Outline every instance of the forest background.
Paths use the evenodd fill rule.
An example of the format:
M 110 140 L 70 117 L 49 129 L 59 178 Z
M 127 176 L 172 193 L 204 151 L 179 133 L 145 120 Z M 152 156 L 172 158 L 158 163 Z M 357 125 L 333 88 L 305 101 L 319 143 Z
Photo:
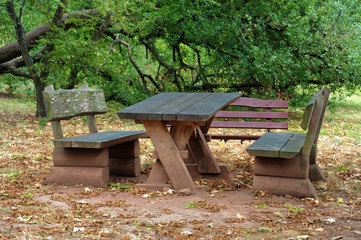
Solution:
M 229 0 L 175 1 L 153 0 L 149 1 L 51 0 L 0 0 L 0 87 L 11 95 L 19 88 L 37 99 L 37 116 L 45 116 L 41 92 L 46 85 L 52 84 L 57 88 L 73 88 L 85 82 L 92 86 L 104 89 L 107 100 L 114 100 L 124 105 L 130 105 L 157 93 L 169 91 L 194 91 L 231 92 L 240 91 L 247 95 L 270 99 L 280 98 L 289 100 L 291 105 L 301 104 L 314 90 L 326 85 L 340 97 L 353 94 L 360 86 L 361 7 L 357 0 L 314 0 L 306 1 L 276 0 L 271 1 Z

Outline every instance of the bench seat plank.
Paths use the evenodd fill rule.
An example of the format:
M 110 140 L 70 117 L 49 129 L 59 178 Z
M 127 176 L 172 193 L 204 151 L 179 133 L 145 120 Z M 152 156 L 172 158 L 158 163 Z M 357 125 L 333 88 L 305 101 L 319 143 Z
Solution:
M 283 133 L 271 132 L 267 132 L 250 146 L 246 148 L 246 150 L 251 156 L 264 157 L 274 157 L 278 158 L 280 153 L 280 151 L 294 134 L 292 133 Z
M 143 138 L 148 137 L 147 131 L 107 131 L 105 132 L 101 132 L 89 134 L 73 137 L 54 140 L 55 147 L 76 148 L 103 148 L 107 147 L 112 146 L 126 142 L 135 140 L 139 138 Z
M 288 122 L 258 122 L 232 121 L 212 121 L 211 126 L 211 128 L 241 128 L 260 129 L 288 129 Z
M 279 156 L 281 158 L 292 158 L 298 154 L 301 150 L 304 144 L 306 138 L 306 134 L 296 133 L 295 133 L 289 141 L 284 145 L 280 151 Z

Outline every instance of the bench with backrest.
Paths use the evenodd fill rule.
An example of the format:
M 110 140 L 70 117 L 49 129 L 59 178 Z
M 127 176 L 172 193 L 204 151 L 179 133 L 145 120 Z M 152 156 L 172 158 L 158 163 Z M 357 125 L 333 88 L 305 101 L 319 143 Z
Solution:
M 307 130 L 307 134 L 299 133 L 282 133 L 272 132 L 266 133 L 245 150 L 250 154 L 255 157 L 255 161 L 253 185 L 253 190 L 268 191 L 275 194 L 284 195 L 293 195 L 299 197 L 317 197 L 317 193 L 310 180 L 320 180 L 324 178 L 322 173 L 316 162 L 316 154 L 317 142 L 328 100 L 329 94 L 329 89 L 325 88 L 316 93 L 310 100 L 306 106 L 301 125 L 303 129 Z
M 109 179 L 109 174 L 125 176 L 136 176 L 140 174 L 140 161 L 139 157 L 140 149 L 138 138 L 147 137 L 146 131 L 112 131 L 98 132 L 94 115 L 106 113 L 107 109 L 103 91 L 99 89 L 88 89 L 87 84 L 80 86 L 81 89 L 61 90 L 54 91 L 53 85 L 46 87 L 43 93 L 46 110 L 48 119 L 51 123 L 54 137 L 54 144 L 53 161 L 54 167 L 44 183 L 51 184 L 75 185 L 80 184 L 100 187 L 107 186 Z M 90 134 L 64 138 L 60 120 L 68 120 L 77 116 L 86 116 L 88 127 Z
M 288 102 L 281 100 L 262 100 L 254 98 L 242 97 L 228 105 L 227 108 L 221 111 L 217 112 L 210 125 L 210 128 L 237 129 L 265 129 L 268 131 L 276 129 L 288 129 L 288 112 L 283 110 L 288 108 Z M 247 134 L 249 135 L 226 134 L 207 134 L 211 139 L 236 140 L 258 140 L 262 135 L 255 135 Z

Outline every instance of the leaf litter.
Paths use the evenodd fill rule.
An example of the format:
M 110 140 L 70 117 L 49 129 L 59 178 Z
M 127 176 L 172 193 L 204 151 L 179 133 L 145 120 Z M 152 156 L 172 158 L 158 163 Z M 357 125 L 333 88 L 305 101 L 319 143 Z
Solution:
M 315 183 L 320 199 L 309 198 L 299 199 L 289 196 L 282 197 L 272 195 L 266 192 L 252 192 L 253 160 L 244 150 L 251 142 L 229 141 L 211 141 L 210 147 L 217 161 L 230 167 L 234 176 L 229 180 L 201 179 L 194 182 L 198 186 L 203 186 L 203 190 L 188 196 L 179 195 L 176 191 L 169 189 L 163 191 L 149 192 L 144 189 L 134 188 L 134 184 L 144 181 L 151 168 L 153 147 L 148 139 L 141 139 L 142 176 L 134 179 L 112 177 L 110 186 L 103 188 L 95 188 L 88 186 L 55 186 L 43 185 L 44 180 L 52 168 L 52 136 L 50 124 L 43 126 L 28 112 L 13 111 L 15 112 L 0 112 L 2 131 L 0 138 L 0 239 L 167 239 L 315 239 L 361 239 L 361 199 L 360 195 L 361 169 L 361 146 L 355 139 L 339 134 L 332 137 L 321 135 L 319 141 L 319 150 L 318 161 L 327 178 L 326 182 Z M 99 118 L 99 130 L 138 130 L 142 127 L 129 121 L 120 121 L 113 112 Z M 83 124 L 82 119 L 74 120 L 64 128 L 64 133 L 81 134 L 86 133 L 86 128 L 78 127 Z M 331 124 L 323 127 L 322 131 L 331 132 L 335 129 Z

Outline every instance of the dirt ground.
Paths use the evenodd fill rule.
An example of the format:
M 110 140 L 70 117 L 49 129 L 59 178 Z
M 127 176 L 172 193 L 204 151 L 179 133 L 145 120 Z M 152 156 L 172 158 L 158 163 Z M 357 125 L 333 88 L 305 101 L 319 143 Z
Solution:
M 154 192 L 148 192 L 143 189 L 136 188 L 126 189 L 138 182 L 144 182 L 146 175 L 135 178 L 120 178 L 112 177 L 113 187 L 103 189 L 83 186 L 37 186 L 40 190 L 29 198 L 1 200 L 0 217 L 0 238 L 7 239 L 289 239 L 361 239 L 361 229 L 360 198 L 344 203 L 330 200 L 326 201 L 310 198 L 300 199 L 289 196 L 282 197 L 270 195 L 262 192 L 255 194 L 247 187 L 229 191 L 223 190 L 239 176 L 235 170 L 235 176 L 229 181 L 209 181 L 204 179 L 196 181 L 197 189 L 195 193 L 188 196 L 180 195 L 172 189 Z M 318 189 L 322 191 L 322 183 Z

